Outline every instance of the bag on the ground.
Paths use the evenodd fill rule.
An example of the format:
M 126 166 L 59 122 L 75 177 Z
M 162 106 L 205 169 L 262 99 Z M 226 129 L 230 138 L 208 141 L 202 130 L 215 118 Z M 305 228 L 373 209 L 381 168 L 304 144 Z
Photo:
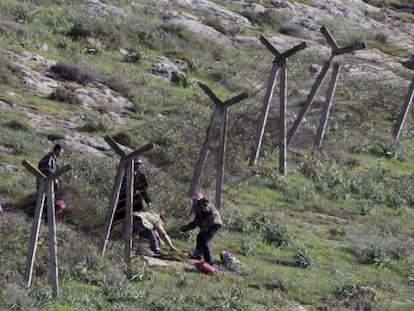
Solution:
M 210 275 L 214 275 L 216 273 L 216 269 L 211 265 L 208 263 L 204 261 L 201 261 L 194 264 L 198 271 L 202 272 L 202 273 Z
M 222 251 L 220 254 L 220 258 L 222 263 L 226 266 L 228 266 L 240 264 L 240 261 L 228 251 Z
M 67 207 L 66 200 L 64 199 L 56 199 L 55 202 L 55 211 L 59 213 L 63 212 L 66 208 Z

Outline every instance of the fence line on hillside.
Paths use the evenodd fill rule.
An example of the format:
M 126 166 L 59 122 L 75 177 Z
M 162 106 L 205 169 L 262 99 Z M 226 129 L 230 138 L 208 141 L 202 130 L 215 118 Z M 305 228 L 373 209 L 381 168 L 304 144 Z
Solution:
M 355 90 L 356 94 L 357 100 L 366 101 L 373 99 L 378 100 L 383 97 L 385 102 L 388 99 L 384 97 L 389 95 L 389 93 L 381 94 L 385 90 L 378 85 L 382 84 L 397 94 L 393 96 L 393 102 L 383 104 L 390 106 L 394 104 L 392 108 L 395 110 L 398 105 L 398 110 L 406 110 L 406 115 L 409 114 L 408 109 L 401 106 L 408 106 L 412 99 L 412 92 L 408 86 L 401 86 L 403 79 L 398 77 L 408 75 L 406 70 L 402 65 L 399 69 L 394 66 L 389 68 L 373 69 L 372 74 L 364 72 L 351 73 L 351 77 L 357 77 L 364 85 L 365 90 Z M 378 67 L 375 61 L 371 61 L 367 60 L 361 63 L 357 62 L 354 63 L 345 57 L 338 58 L 338 62 L 347 70 L 351 65 L 370 66 Z M 340 74 L 341 78 L 338 83 L 338 92 L 342 93 L 352 90 L 352 78 L 351 83 L 344 78 L 350 74 L 345 70 Z M 378 139 L 378 135 L 384 135 L 384 133 L 388 133 L 387 135 L 391 140 L 393 135 L 395 141 L 399 138 L 392 134 L 393 128 L 380 128 L 369 131 L 370 136 L 372 140 Z M 303 146 L 303 142 L 311 140 L 314 134 L 306 131 L 309 130 L 309 124 L 306 129 L 298 132 L 296 135 L 300 136 L 297 143 L 293 143 L 291 147 L 294 148 L 299 146 Z M 300 85 L 306 82 L 306 77 L 303 76 L 299 78 L 289 77 L 287 88 L 292 84 Z M 332 98 L 333 105 L 338 112 L 341 108 L 340 103 L 345 100 L 342 98 Z M 288 109 L 287 118 L 295 118 L 295 111 L 290 111 L 291 105 L 287 107 Z M 394 63 L 398 61 L 392 57 L 386 57 L 384 63 Z M 337 145 L 335 146 L 329 146 L 328 149 L 340 150 L 344 147 Z M 402 94 L 406 94 L 404 102 L 400 98 Z M 378 69 L 381 77 L 374 77 L 374 74 L 378 74 Z M 357 128 L 351 128 L 351 132 L 357 131 Z M 331 132 L 326 133 L 330 136 L 336 132 Z M 334 131 L 338 131 L 338 127 L 334 126 Z M 311 114 L 307 120 L 314 118 Z M 404 134 L 403 125 L 400 126 Z M 330 120 L 328 115 L 325 120 Z M 277 96 L 277 90 L 275 90 L 275 96 Z M 402 123 L 407 122 L 405 118 Z M 319 107 L 313 110 L 318 111 Z M 258 97 L 255 102 L 259 102 Z M 410 128 L 408 123 L 406 128 Z M 310 127 L 315 127 L 311 123 Z M 370 95 L 375 93 L 379 95 Z M 345 58 L 345 62 L 341 59 Z M 276 102 L 276 109 L 278 107 Z M 365 79 L 366 83 L 363 82 Z

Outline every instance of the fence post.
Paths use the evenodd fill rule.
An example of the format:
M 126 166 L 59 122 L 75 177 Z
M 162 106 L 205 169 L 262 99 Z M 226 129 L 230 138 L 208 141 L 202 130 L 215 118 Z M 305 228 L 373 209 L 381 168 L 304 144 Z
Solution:
M 221 196 L 224 173 L 224 162 L 226 147 L 227 116 L 227 111 L 228 107 L 237 103 L 249 97 L 249 93 L 244 92 L 226 101 L 222 102 L 212 91 L 208 86 L 200 82 L 197 83 L 212 100 L 215 104 L 215 108 L 211 117 L 206 137 L 202 146 L 190 186 L 187 194 L 191 197 L 196 191 L 198 187 L 202 171 L 204 167 L 211 142 L 213 137 L 215 127 L 218 121 L 220 125 L 219 150 L 219 162 L 217 167 L 216 184 L 215 204 L 217 208 L 221 208 Z
M 366 47 L 366 44 L 363 42 L 359 42 L 340 48 L 328 30 L 323 25 L 320 30 L 326 39 L 328 43 L 331 47 L 331 55 L 329 59 L 325 64 L 323 68 L 311 90 L 305 102 L 303 107 L 298 116 L 295 120 L 293 125 L 288 134 L 287 142 L 288 146 L 296 133 L 304 117 L 312 103 L 322 83 L 331 64 L 331 61 L 333 57 L 352 52 Z
M 405 97 L 404 103 L 402 108 L 397 118 L 397 122 L 395 126 L 393 135 L 396 142 L 399 138 L 406 118 L 411 104 L 414 96 L 414 75 L 411 82 L 411 83 Z
M 128 154 L 122 150 L 116 141 L 111 136 L 106 136 L 105 140 L 120 157 L 117 173 L 115 177 L 115 181 L 110 198 L 109 206 L 105 220 L 105 224 L 104 233 L 101 240 L 100 246 L 101 256 L 104 256 L 113 222 L 113 219 L 116 211 L 123 180 L 125 179 L 126 202 L 124 224 L 124 260 L 127 265 L 130 265 L 132 242 L 132 220 L 133 198 L 133 186 L 134 182 L 133 165 L 134 159 L 152 149 L 155 145 L 152 143 L 147 144 Z
M 314 149 L 318 149 L 321 147 L 322 139 L 324 135 L 329 115 L 332 102 L 333 95 L 334 95 L 337 83 L 340 66 L 338 63 L 335 63 L 332 74 L 327 94 L 320 121 L 316 135 L 315 141 L 314 144 Z
M 262 36 L 259 38 L 261 42 L 271 53 L 275 55 L 270 75 L 268 80 L 268 84 L 260 116 L 257 130 L 254 143 L 252 147 L 252 151 L 249 163 L 251 165 L 256 165 L 259 155 L 266 123 L 267 121 L 269 108 L 273 93 L 275 82 L 277 75 L 278 69 L 285 65 L 286 68 L 286 59 L 301 50 L 306 48 L 306 44 L 307 43 L 303 42 L 289 50 L 281 54 L 272 44 L 268 39 Z M 279 129 L 284 132 L 286 130 Z M 284 147 L 285 147 L 286 143 L 283 143 Z M 285 102 L 285 96 L 283 100 Z M 281 154 L 285 152 L 284 150 Z
M 256 135 L 253 147 L 252 148 L 252 154 L 250 160 L 250 165 L 256 165 L 258 159 L 265 128 L 267 120 L 270 103 L 272 99 L 274 87 L 276 81 L 279 65 L 275 60 L 272 66 L 270 75 L 268 81 L 266 92 L 264 98 L 263 106 L 261 110 L 258 129 Z
M 279 171 L 282 175 L 286 175 L 286 158 L 287 154 L 286 147 L 287 147 L 286 142 L 286 91 L 287 75 L 286 60 L 284 59 L 281 66 L 280 85 L 280 94 L 279 117 Z
M 26 261 L 26 266 L 24 276 L 24 280 L 29 288 L 32 280 L 33 269 L 40 227 L 44 208 L 45 199 L 46 197 L 46 202 L 48 221 L 48 230 L 49 248 L 51 276 L 52 290 L 52 297 L 57 298 L 59 289 L 58 276 L 57 246 L 56 235 L 55 205 L 54 202 L 54 181 L 71 169 L 71 165 L 66 165 L 49 176 L 45 176 L 42 172 L 32 165 L 29 161 L 23 160 L 22 165 L 37 178 L 38 182 L 37 196 L 31 233 Z

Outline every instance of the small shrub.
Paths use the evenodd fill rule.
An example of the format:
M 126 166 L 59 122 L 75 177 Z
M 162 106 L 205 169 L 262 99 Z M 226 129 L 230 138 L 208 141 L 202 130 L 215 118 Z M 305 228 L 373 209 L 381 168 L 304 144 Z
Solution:
M 388 41 L 388 35 L 382 32 L 378 32 L 380 33 L 376 33 L 374 38 L 375 40 L 376 41 L 377 41 L 381 43 L 387 43 Z
M 268 289 L 275 290 L 282 292 L 286 292 L 287 290 L 286 286 L 284 285 L 282 280 L 277 275 L 273 275 L 275 276 L 272 276 L 270 282 L 267 286 Z
M 79 157 L 78 153 L 74 152 L 68 149 L 65 155 L 65 160 L 68 163 L 77 163 L 70 172 L 70 177 L 71 183 L 76 184 L 78 189 L 81 189 L 87 193 L 89 198 L 96 198 L 98 197 L 103 198 L 108 196 L 112 188 L 113 179 L 115 175 L 115 168 L 113 163 L 107 159 L 103 158 L 98 158 L 90 156 Z M 82 199 L 77 193 L 77 199 Z M 90 208 L 85 205 L 85 209 Z
M 35 19 L 37 11 L 36 12 L 35 6 L 30 4 L 26 5 L 27 4 L 22 4 L 13 8 L 12 13 L 13 16 L 15 21 L 19 23 L 23 23 L 25 24 L 32 23 Z
M 329 234 L 333 236 L 346 236 L 348 234 L 347 230 L 343 227 L 337 227 L 329 229 Z
M 407 283 L 411 286 L 414 286 L 414 262 L 410 262 L 408 265 L 407 279 Z
M 220 18 L 219 18 L 215 16 L 210 16 L 203 22 L 207 25 L 213 28 L 219 32 L 225 35 L 229 35 L 233 36 L 240 32 L 240 26 L 234 25 L 236 26 L 225 25 L 221 22 Z
M 126 281 L 108 278 L 102 282 L 101 287 L 106 299 L 107 300 L 112 303 L 120 302 L 133 301 L 137 301 L 141 299 L 147 295 L 146 290 L 141 290 L 137 291 L 133 286 Z
M 374 207 L 374 203 L 369 200 L 368 200 L 362 199 L 364 200 L 360 200 L 358 206 L 360 210 L 360 215 L 364 215 L 363 216 L 368 214 L 370 210 L 372 210 Z
M 59 63 L 50 67 L 50 71 L 55 74 L 62 79 L 76 82 L 82 85 L 86 85 L 89 82 L 93 82 L 98 78 L 98 74 L 94 71 L 90 69 L 76 65 L 63 63 Z
M 105 45 L 98 39 L 92 37 L 88 37 L 85 41 L 84 46 L 84 52 L 88 54 L 97 54 L 102 53 L 105 49 Z
M 371 154 L 384 157 L 387 158 L 392 158 L 397 159 L 401 154 L 405 153 L 404 152 L 401 146 L 398 141 L 390 140 L 381 140 L 375 145 L 371 147 L 370 152 Z
M 134 97 L 134 90 L 133 86 L 120 77 L 110 77 L 105 79 L 103 83 L 113 90 L 114 90 L 121 94 L 125 97 L 129 99 L 133 99 Z
M 366 14 L 366 16 L 375 20 L 379 21 L 383 21 L 385 19 L 385 15 L 384 13 L 379 11 L 380 12 L 376 11 L 367 11 Z
M 118 48 L 130 40 L 137 35 L 136 25 L 112 18 L 111 16 L 105 16 L 94 14 L 81 14 L 81 15 L 77 17 L 67 34 L 67 36 L 75 40 L 84 45 L 87 48 L 83 52 L 93 52 L 102 51 L 105 47 L 114 48 Z M 88 46 L 93 49 L 88 51 Z
M 142 60 L 143 56 L 141 51 L 134 49 L 130 50 L 128 50 L 128 53 L 124 54 L 124 58 L 125 62 L 132 63 L 140 63 Z
M 178 287 L 183 288 L 190 286 L 192 282 L 191 281 L 186 275 L 182 275 L 180 273 L 177 277 L 177 283 L 176 283 Z
M 87 283 L 96 285 L 100 283 L 105 277 L 105 272 L 107 268 L 104 263 L 101 256 L 97 254 L 98 253 L 90 250 L 80 262 L 77 257 L 71 258 L 69 254 L 66 258 L 70 267 L 71 275 L 74 275 L 81 280 Z
M 125 271 L 126 276 L 129 281 L 134 282 L 141 282 L 149 280 L 152 280 L 153 276 L 153 272 L 152 271 L 147 264 L 141 264 L 139 265 L 130 265 L 130 267 L 126 268 Z
M 132 148 L 133 146 L 133 135 L 129 132 L 120 132 L 120 133 L 113 135 L 112 138 L 118 143 L 125 146 Z
M 335 294 L 336 298 L 340 300 L 342 304 L 344 304 L 349 307 L 353 310 L 373 310 L 371 305 L 375 298 L 376 294 L 375 290 L 371 287 L 361 285 L 353 283 L 347 283 L 342 286 L 337 288 Z
M 5 300 L 8 306 L 8 310 L 31 310 L 35 307 L 35 302 L 32 297 L 28 296 L 28 291 L 21 287 L 17 285 L 12 283 L 13 284 L 5 284 L 5 286 L 2 290 Z
M 86 122 L 81 128 L 81 130 L 88 132 L 108 132 L 112 127 L 112 122 L 108 119 L 107 118 L 98 116 L 98 117 L 93 118 L 89 118 Z
M 282 34 L 294 37 L 299 37 L 297 38 L 303 37 L 303 32 L 301 28 L 299 26 L 295 25 L 286 25 L 279 28 L 278 32 Z
M 290 16 L 286 14 L 282 14 L 279 12 L 275 10 L 265 10 L 267 11 L 256 13 L 257 12 L 247 11 L 242 12 L 242 15 L 249 19 L 252 24 L 254 24 L 258 25 L 262 27 L 266 26 L 269 27 L 276 28 L 280 27 L 280 25 L 285 23 L 289 21 L 290 17 Z
M 59 87 L 53 91 L 50 95 L 49 97 L 52 101 L 53 100 L 70 104 L 80 106 L 82 103 L 81 99 L 72 91 L 62 87 Z
M 414 15 L 410 13 L 403 12 L 399 12 L 395 14 L 391 17 L 402 22 L 407 23 L 414 23 Z
M 195 86 L 197 83 L 197 81 L 186 74 L 175 74 L 177 75 L 173 76 L 171 80 L 174 84 L 179 85 L 185 88 L 189 88 Z
M 53 298 L 51 293 L 50 288 L 42 287 L 40 288 L 36 288 L 32 293 L 33 298 L 36 300 L 36 304 L 39 305 L 46 305 L 52 301 L 53 301 Z
M 293 260 L 294 260 L 296 266 L 302 268 L 309 268 L 313 263 L 313 259 L 311 255 L 308 251 L 309 250 L 302 248 L 300 248 L 296 250 L 293 256 Z
M 253 231 L 250 221 L 249 221 L 247 216 L 238 216 L 231 221 L 230 226 L 231 224 L 231 229 L 242 233 L 248 233 Z
M 395 242 L 397 243 L 391 245 L 388 249 L 387 252 L 392 259 L 399 260 L 406 258 L 410 253 L 411 252 L 409 248 L 406 244 L 398 242 Z
M 8 128 L 12 130 L 28 132 L 29 131 L 29 127 L 25 124 L 24 124 L 17 120 L 13 120 L 8 122 L 4 124 L 3 123 L 3 127 Z
M 363 264 L 372 264 L 377 267 L 380 268 L 385 267 L 389 264 L 390 260 L 387 254 L 383 248 L 379 245 L 375 244 L 371 244 L 363 250 L 361 256 L 361 260 Z
M 276 227 L 268 225 L 265 229 L 263 233 L 263 237 L 266 244 L 277 246 L 275 247 L 284 247 L 288 246 L 292 239 L 290 234 L 286 228 L 287 227 L 281 226 L 276 226 Z
M 247 238 L 243 238 L 241 241 L 240 250 L 241 254 L 245 256 L 253 252 L 253 247 L 251 241 Z
M 92 29 L 94 29 L 81 21 L 83 20 L 79 20 L 75 22 L 74 23 L 69 31 L 67 32 L 67 36 L 68 36 L 76 40 L 83 38 L 91 37 L 93 34 Z
M 256 213 L 255 214 L 247 216 L 240 216 L 235 218 L 231 223 L 231 228 L 236 231 L 244 233 L 260 232 L 266 228 L 270 222 L 268 218 L 266 216 Z
M 31 147 L 25 139 L 21 138 L 16 140 L 15 140 L 12 147 L 15 154 L 18 155 L 22 155 L 26 156 L 31 154 Z
M 11 63 L 5 58 L 1 55 L 0 56 L 0 83 L 5 83 L 9 82 L 12 74 L 17 71 L 17 67 L 15 66 Z M 1 24 L 0 26 L 0 37 L 2 33 L 1 28 Z
M 46 134 L 46 138 L 50 141 L 58 140 L 62 140 L 65 139 L 65 135 L 63 133 L 57 132 L 50 132 Z

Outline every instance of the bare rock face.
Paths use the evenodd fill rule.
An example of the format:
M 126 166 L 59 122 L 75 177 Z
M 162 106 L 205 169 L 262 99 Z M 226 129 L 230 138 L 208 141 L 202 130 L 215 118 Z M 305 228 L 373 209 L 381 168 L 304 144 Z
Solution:
M 161 57 L 156 59 L 151 71 L 153 74 L 160 75 L 167 78 L 169 80 L 174 83 L 179 81 L 178 80 L 185 74 L 181 71 L 181 69 L 185 69 L 188 65 L 186 63 L 182 63 L 178 61 L 175 63 L 164 57 Z
M 106 4 L 99 0 L 88 0 L 88 5 L 94 10 L 99 13 L 104 14 L 111 14 L 116 16 L 123 17 L 127 16 L 127 13 L 123 10 L 115 6 Z
M 83 116 L 73 112 L 69 112 L 64 119 L 50 115 L 41 115 L 36 111 L 30 108 L 0 101 L 0 108 L 3 110 L 19 110 L 28 116 L 32 130 L 40 132 L 59 129 L 64 137 L 60 142 L 71 148 L 81 153 L 99 156 L 103 156 L 102 151 L 106 151 L 111 150 L 103 138 L 79 133 L 75 130 L 91 120 L 85 120 Z M 48 77 L 48 68 L 56 63 L 38 55 L 28 52 L 17 53 L 13 52 L 5 53 L 20 70 L 23 84 L 30 88 L 35 90 L 47 98 L 52 91 L 58 87 L 64 87 L 65 82 Z M 133 108 L 133 104 L 127 99 L 103 84 L 98 83 L 85 87 L 78 86 L 74 91 L 82 101 L 84 108 L 91 110 L 98 110 L 99 104 L 104 104 L 108 107 L 103 115 L 108 121 L 117 124 L 122 124 L 127 120 L 116 111 Z
M 181 12 L 173 11 L 171 12 L 166 12 L 164 15 L 164 21 L 171 24 L 180 25 L 185 27 L 197 34 L 210 41 L 219 43 L 220 44 L 225 45 L 230 43 L 230 38 L 229 38 L 214 28 L 208 25 L 204 24 L 201 20 L 194 16 L 190 14 L 185 13 Z

